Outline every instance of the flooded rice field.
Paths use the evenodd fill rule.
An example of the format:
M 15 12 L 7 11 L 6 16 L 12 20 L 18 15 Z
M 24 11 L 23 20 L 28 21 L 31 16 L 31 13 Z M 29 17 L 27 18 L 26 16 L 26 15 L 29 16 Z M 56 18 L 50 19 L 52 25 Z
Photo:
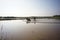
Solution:
M 12 20 L 4 21 L 0 21 L 0 40 L 59 40 L 60 36 L 60 20 L 58 19 L 36 19 L 36 20 L 35 22 L 32 18 L 32 21 L 27 23 L 27 21 L 25 20 Z

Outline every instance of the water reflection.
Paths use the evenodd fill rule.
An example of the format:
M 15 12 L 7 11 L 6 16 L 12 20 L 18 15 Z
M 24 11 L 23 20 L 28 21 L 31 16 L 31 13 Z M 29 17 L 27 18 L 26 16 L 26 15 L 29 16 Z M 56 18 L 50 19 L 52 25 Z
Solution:
M 33 22 L 31 21 L 26 21 L 27 25 L 29 23 L 33 23 L 36 24 L 37 23 L 35 19 Z
M 30 19 L 26 21 L 27 25 L 29 23 L 35 23 L 33 24 L 40 23 L 54 23 L 59 24 L 60 23 L 60 19 L 37 19 L 39 20 L 35 19 L 30 20 L 32 19 Z

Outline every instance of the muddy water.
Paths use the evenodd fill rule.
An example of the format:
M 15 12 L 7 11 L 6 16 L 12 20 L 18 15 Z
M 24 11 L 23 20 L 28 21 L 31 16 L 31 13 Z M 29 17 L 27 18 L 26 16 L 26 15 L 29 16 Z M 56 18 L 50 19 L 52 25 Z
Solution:
M 24 20 L 12 20 L 4 21 L 0 21 L 0 39 L 5 40 L 59 40 L 60 36 L 60 20 L 56 19 L 37 19 L 34 25 L 34 21 L 32 20 L 33 21 L 27 24 Z

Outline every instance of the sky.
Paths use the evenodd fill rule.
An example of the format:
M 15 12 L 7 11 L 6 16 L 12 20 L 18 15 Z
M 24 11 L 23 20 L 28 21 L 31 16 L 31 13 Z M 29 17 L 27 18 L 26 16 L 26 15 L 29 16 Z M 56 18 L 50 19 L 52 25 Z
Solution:
M 49 16 L 56 15 L 60 15 L 60 0 L 0 0 L 0 16 Z

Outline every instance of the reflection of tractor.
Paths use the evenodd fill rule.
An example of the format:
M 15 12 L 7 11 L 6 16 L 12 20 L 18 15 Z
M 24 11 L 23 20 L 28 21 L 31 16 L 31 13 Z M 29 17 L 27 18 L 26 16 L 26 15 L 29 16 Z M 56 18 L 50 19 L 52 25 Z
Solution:
M 30 18 L 26 18 L 27 21 L 31 21 L 31 19 Z M 36 21 L 36 17 L 33 17 L 34 21 Z
M 36 17 L 32 18 L 35 20 L 33 21 L 36 21 Z

